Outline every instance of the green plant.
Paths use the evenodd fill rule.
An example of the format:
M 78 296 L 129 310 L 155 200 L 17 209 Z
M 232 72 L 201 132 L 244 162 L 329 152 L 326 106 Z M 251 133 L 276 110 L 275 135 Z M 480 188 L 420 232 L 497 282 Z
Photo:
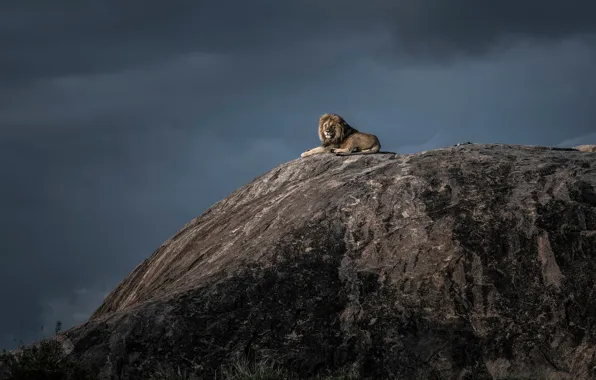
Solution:
M 229 366 L 222 368 L 222 379 L 227 380 L 289 380 L 294 379 L 293 375 L 275 365 L 275 364 L 269 361 L 263 361 L 256 363 L 252 363 L 245 359 L 238 359 Z
M 55 329 L 55 335 L 58 335 L 59 333 L 62 329 L 62 323 L 59 319 L 57 322 L 56 320 Z
M 182 369 L 179 367 L 174 368 L 169 366 L 160 365 L 151 377 L 151 380 L 200 380 L 203 378 L 195 372 L 187 369 Z

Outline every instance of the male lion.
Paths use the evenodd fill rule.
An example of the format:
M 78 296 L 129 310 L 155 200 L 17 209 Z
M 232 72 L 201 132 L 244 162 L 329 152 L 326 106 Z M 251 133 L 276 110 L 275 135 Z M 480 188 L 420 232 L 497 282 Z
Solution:
M 578 146 L 574 146 L 573 148 L 580 151 L 585 152 L 596 152 L 596 145 L 580 145 Z
M 377 136 L 370 134 L 360 132 L 351 126 L 340 116 L 336 114 L 329 114 L 325 113 L 319 119 L 319 127 L 318 132 L 322 145 L 302 153 L 300 157 L 305 157 L 316 154 L 325 153 L 337 153 L 338 155 L 365 154 L 375 153 L 379 152 L 381 146 Z

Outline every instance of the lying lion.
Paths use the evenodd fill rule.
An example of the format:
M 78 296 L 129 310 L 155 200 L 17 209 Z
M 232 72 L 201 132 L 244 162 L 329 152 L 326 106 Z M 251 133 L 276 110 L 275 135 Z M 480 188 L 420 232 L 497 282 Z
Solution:
M 316 154 L 325 153 L 335 153 L 339 155 L 362 154 L 378 153 L 381 147 L 377 136 L 370 134 L 360 132 L 351 126 L 340 116 L 336 114 L 326 114 L 320 116 L 318 132 L 322 145 L 302 153 L 300 157 L 305 157 Z

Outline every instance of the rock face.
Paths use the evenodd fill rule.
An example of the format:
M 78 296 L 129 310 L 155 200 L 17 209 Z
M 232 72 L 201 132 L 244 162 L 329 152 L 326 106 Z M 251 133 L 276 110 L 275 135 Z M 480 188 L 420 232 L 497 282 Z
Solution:
M 508 377 L 540 379 L 596 379 L 596 153 L 502 145 L 465 145 L 410 155 L 383 154 L 340 157 L 328 154 L 295 160 L 274 169 L 231 194 L 185 226 L 141 264 L 108 296 L 88 322 L 61 335 L 66 352 L 101 366 L 103 378 L 144 378 L 158 362 L 201 368 L 206 379 L 213 379 L 215 370 L 238 355 L 273 360 L 305 377 L 329 370 L 340 370 L 371 379 L 502 379 Z
M 592 145 L 583 145 L 575 146 L 574 149 L 585 152 L 596 152 L 596 145 Z

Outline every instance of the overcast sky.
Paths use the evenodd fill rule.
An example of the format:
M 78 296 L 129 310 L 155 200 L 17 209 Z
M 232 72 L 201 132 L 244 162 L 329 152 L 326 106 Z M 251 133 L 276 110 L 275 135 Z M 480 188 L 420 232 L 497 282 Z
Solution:
M 184 0 L 79 0 L 5 0 L 0 3 L 0 310 L 0 347 L 14 347 L 14 339 L 28 341 L 50 334 L 57 319 L 67 328 L 86 319 L 113 287 L 188 221 L 249 180 L 317 145 L 317 119 L 324 112 L 340 113 L 356 128 L 379 135 L 384 150 L 409 153 L 467 141 L 566 146 L 582 143 L 596 143 L 596 3 L 592 0 L 485 0 Z

